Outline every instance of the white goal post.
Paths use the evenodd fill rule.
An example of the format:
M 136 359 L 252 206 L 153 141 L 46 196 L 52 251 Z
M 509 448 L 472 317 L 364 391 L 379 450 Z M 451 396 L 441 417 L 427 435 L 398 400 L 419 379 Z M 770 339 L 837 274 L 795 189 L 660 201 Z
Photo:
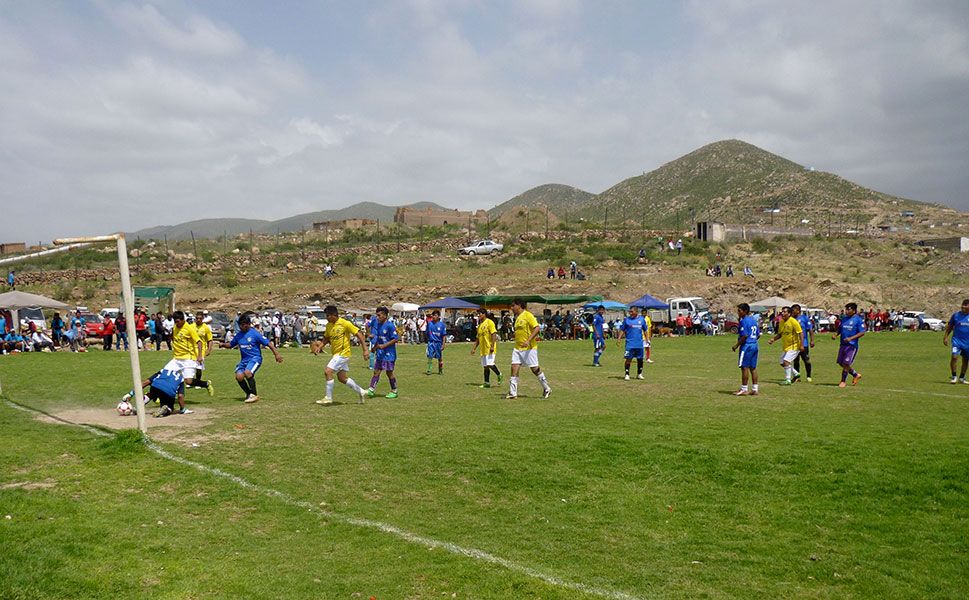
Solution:
M 87 237 L 66 238 L 53 240 L 55 248 L 0 260 L 0 265 L 9 264 L 89 246 L 93 244 L 116 242 L 127 335 L 129 340 L 128 346 L 138 427 L 143 433 L 147 433 L 140 364 L 138 353 L 138 343 L 134 314 L 134 297 L 131 285 L 127 248 L 124 233 L 119 232 L 115 234 Z

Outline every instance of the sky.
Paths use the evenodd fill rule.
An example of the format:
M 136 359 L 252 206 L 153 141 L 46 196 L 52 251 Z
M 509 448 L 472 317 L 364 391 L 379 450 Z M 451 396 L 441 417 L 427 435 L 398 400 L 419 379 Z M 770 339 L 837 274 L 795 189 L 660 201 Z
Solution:
M 428 200 L 453 208 L 489 208 L 539 184 L 564 183 L 595 193 L 714 141 L 736 137 L 809 167 L 832 172 L 882 192 L 969 209 L 969 2 L 888 0 L 841 2 L 714 1 L 444 0 L 241 2 L 231 0 L 115 2 L 103 0 L 0 0 L 0 241 L 42 242 L 61 236 L 99 234 L 212 217 L 274 219 L 366 201 L 395 205 Z

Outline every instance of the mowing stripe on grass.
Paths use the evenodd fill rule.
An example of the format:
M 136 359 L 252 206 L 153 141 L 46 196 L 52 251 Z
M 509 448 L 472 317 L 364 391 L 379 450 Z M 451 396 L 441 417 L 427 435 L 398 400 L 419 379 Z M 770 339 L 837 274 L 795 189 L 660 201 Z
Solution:
M 326 518 L 349 525 L 378 530 L 417 545 L 432 549 L 441 549 L 456 555 L 496 565 L 554 586 L 614 600 L 643 600 L 642 597 L 621 591 L 593 586 L 561 578 L 479 549 L 467 547 L 417 534 L 387 523 L 345 515 L 325 510 L 310 502 L 297 499 L 284 492 L 253 483 L 237 475 L 187 459 L 169 452 L 146 437 L 145 442 L 148 449 L 165 459 L 232 482 L 243 488 L 277 499 L 287 504 L 316 513 Z M 15 409 L 53 419 L 61 423 L 81 428 L 99 436 L 110 436 L 111 434 L 91 426 L 69 421 L 30 407 L 5 399 L 6 403 Z

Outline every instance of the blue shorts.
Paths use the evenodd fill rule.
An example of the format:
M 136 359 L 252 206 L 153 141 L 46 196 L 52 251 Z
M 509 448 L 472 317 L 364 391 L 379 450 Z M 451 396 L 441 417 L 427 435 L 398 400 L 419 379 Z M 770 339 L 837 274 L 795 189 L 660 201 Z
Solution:
M 605 346 L 605 339 L 603 338 L 595 338 L 593 339 L 594 345 L 594 350 L 604 350 Z
M 738 364 L 739 368 L 745 368 L 754 369 L 757 367 L 758 353 L 758 346 L 744 346 L 740 348 Z
M 254 375 L 261 365 L 261 361 L 253 360 L 248 361 L 240 361 L 237 365 L 235 371 L 237 373 L 241 373 L 247 371 L 251 372 Z
M 624 359 L 644 359 L 644 348 L 625 348 Z
M 426 354 L 428 358 L 442 359 L 442 344 L 434 343 L 428 343 L 427 347 Z
M 969 345 L 959 345 L 954 342 L 953 343 L 951 351 L 953 357 L 960 356 L 965 359 L 969 359 Z

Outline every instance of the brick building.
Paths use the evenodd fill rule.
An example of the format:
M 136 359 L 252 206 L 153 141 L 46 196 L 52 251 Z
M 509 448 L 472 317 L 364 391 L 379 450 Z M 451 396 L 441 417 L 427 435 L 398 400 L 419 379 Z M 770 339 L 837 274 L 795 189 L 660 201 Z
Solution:
M 13 243 L 0 243 L 0 255 L 13 254 L 21 253 L 26 252 L 26 242 L 15 242 Z
M 355 219 L 349 219 L 318 222 L 313 223 L 313 230 L 317 231 L 350 229 L 351 230 L 377 226 L 378 220 L 357 218 Z
M 469 219 L 472 225 L 488 221 L 487 213 L 483 210 L 471 211 L 462 211 L 454 209 L 434 209 L 430 207 L 419 209 L 408 207 L 398 207 L 395 213 L 394 222 L 409 226 L 435 226 L 452 225 L 467 226 Z

